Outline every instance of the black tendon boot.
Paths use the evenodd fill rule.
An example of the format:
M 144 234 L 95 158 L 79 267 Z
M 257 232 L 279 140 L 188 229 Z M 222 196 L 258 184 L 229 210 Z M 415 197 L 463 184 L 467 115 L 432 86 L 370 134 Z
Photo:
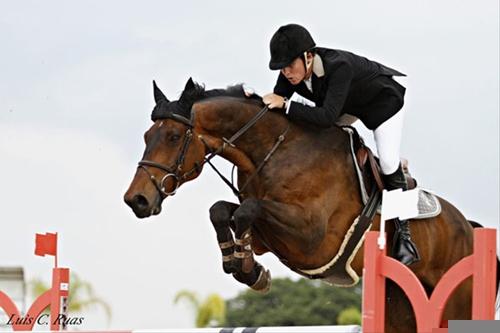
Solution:
M 396 227 L 393 240 L 392 255 L 393 257 L 407 266 L 420 260 L 420 256 L 415 244 L 411 239 L 409 221 L 405 220 L 394 219 Z M 404 173 L 401 164 L 400 164 L 397 170 L 393 173 L 389 175 L 384 175 L 384 182 L 387 190 L 392 190 L 400 188 L 406 191 L 408 187 Z

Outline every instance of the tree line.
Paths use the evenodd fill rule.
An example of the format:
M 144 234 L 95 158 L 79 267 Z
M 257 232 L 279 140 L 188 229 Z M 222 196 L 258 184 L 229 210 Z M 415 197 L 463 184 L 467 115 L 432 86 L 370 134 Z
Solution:
M 241 292 L 234 297 L 226 300 L 216 294 L 212 294 L 204 299 L 199 298 L 195 292 L 183 290 L 177 294 L 175 302 L 186 301 L 192 305 L 196 315 L 195 322 L 196 327 L 205 327 L 230 326 L 234 327 L 285 326 L 336 325 L 361 324 L 361 284 L 351 288 L 334 287 L 318 280 L 299 279 L 295 281 L 288 278 L 275 278 L 270 291 L 264 295 L 257 293 L 250 289 Z

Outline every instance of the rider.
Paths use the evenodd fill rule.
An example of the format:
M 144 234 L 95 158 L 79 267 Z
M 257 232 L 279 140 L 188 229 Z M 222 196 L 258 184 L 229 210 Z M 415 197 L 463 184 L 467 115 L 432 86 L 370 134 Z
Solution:
M 270 108 L 283 108 L 289 119 L 307 122 L 323 128 L 334 126 L 341 115 L 347 114 L 360 119 L 366 127 L 373 131 L 385 185 L 388 190 L 400 188 L 407 191 L 408 187 L 401 164 L 399 153 L 403 119 L 404 87 L 394 80 L 391 76 L 406 76 L 400 72 L 368 59 L 346 51 L 317 47 L 309 32 L 302 26 L 295 24 L 289 24 L 280 27 L 273 36 L 270 42 L 271 59 L 269 64 L 270 70 L 280 70 L 274 91 L 264 96 L 263 101 Z M 420 259 L 418 251 L 410 236 L 410 229 L 407 220 L 396 220 L 396 233 L 393 246 L 393 256 L 407 266 Z M 289 100 L 295 92 L 307 99 L 299 101 Z

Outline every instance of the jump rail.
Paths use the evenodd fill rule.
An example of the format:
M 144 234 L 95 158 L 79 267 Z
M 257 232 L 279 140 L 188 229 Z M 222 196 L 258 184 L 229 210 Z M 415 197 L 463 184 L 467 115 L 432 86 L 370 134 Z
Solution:
M 417 324 L 417 332 L 421 333 L 444 332 L 448 330 L 444 327 L 440 327 L 442 315 L 448 300 L 456 288 L 468 277 L 472 277 L 473 283 L 472 314 L 472 320 L 494 320 L 495 311 L 496 281 L 496 229 L 479 228 L 474 230 L 474 239 L 473 254 L 464 258 L 448 270 L 441 279 L 429 299 L 419 280 L 409 268 L 386 255 L 386 248 L 380 249 L 377 244 L 378 232 L 369 232 L 365 240 L 363 306 L 363 320 L 362 324 L 364 333 L 377 333 L 384 332 L 385 314 L 385 278 L 390 279 L 399 285 L 408 297 L 414 310 Z
M 158 332 L 165 333 L 352 333 L 361 333 L 361 327 L 356 325 L 340 325 L 338 326 L 301 326 L 257 327 L 215 328 L 206 328 L 184 329 L 177 328 L 165 329 L 142 329 L 134 330 L 92 331 L 78 331 L 78 333 L 160 333 Z
M 415 313 L 418 333 L 446 332 L 446 328 L 440 328 L 441 318 L 447 301 L 455 289 L 468 277 L 473 277 L 473 289 L 472 320 L 494 320 L 496 268 L 496 229 L 475 229 L 473 254 L 461 260 L 446 272 L 429 299 L 419 280 L 409 268 L 386 255 L 386 248 L 380 249 L 377 244 L 378 232 L 368 232 L 365 242 L 363 304 L 363 333 L 379 333 L 384 331 L 385 301 L 385 278 L 391 279 L 403 289 L 412 304 Z M 0 290 L 0 306 L 14 323 L 12 327 L 14 331 L 23 331 L 32 330 L 36 320 L 46 308 L 50 306 L 51 331 L 57 331 L 65 328 L 63 323 L 66 318 L 67 302 L 69 291 L 69 268 L 55 268 L 52 273 L 52 288 L 37 298 L 28 311 L 25 317 L 22 317 L 14 302 Z M 297 333 L 305 332 L 324 333 L 334 333 L 361 332 L 361 327 L 356 325 L 346 326 L 302 326 L 218 328 L 146 330 L 78 331 L 82 333 L 100 332 L 117 333 L 151 333 L 155 332 L 174 333 Z

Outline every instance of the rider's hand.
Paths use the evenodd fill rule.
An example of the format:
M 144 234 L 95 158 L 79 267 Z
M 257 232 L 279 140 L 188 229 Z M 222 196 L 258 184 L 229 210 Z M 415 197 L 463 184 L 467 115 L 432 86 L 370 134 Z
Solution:
M 285 106 L 285 101 L 284 97 L 277 95 L 273 93 L 271 93 L 264 96 L 263 97 L 263 102 L 270 108 L 268 109 L 280 108 L 284 108 Z

